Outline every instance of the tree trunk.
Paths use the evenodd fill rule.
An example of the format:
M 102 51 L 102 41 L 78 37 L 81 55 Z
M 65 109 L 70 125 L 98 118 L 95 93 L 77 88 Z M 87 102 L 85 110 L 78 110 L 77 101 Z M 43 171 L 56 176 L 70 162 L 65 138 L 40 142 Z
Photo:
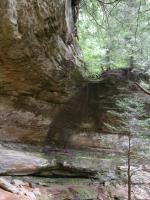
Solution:
M 132 185 L 131 180 L 131 133 L 129 133 L 128 138 L 128 200 L 131 200 L 131 183 Z

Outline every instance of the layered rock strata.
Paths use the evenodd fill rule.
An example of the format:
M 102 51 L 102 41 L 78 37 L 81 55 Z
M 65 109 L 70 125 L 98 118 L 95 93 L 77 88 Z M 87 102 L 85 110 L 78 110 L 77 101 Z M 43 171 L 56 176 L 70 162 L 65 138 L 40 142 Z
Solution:
M 79 48 L 77 45 L 77 39 L 75 35 L 75 15 L 78 8 L 78 2 L 74 2 L 70 0 L 53 0 L 49 1 L 45 0 L 2 0 L 0 3 L 0 114 L 0 138 L 5 141 L 26 142 L 40 142 L 44 140 L 49 125 L 57 108 L 69 98 L 73 94 L 77 84 L 81 84 L 76 80 L 82 78 L 81 72 L 82 60 L 82 56 Z

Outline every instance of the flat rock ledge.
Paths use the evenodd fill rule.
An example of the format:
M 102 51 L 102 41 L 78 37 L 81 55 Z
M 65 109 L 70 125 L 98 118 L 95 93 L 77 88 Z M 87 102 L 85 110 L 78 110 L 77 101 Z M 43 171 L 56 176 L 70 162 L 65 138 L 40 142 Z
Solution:
M 0 175 L 28 175 L 38 173 L 39 171 L 44 169 L 48 167 L 52 167 L 53 165 L 54 164 L 41 156 L 43 155 L 39 154 L 31 153 L 27 152 L 11 150 L 0 147 Z
M 53 151 L 49 153 L 46 155 L 43 153 L 39 153 L 13 150 L 11 149 L 7 149 L 3 147 L 0 147 L 0 175 L 38 175 L 48 177 L 86 177 L 95 176 L 95 175 L 99 170 L 106 171 L 110 168 L 114 169 L 115 170 L 114 166 L 115 166 L 112 159 L 107 159 L 101 158 L 100 160 L 99 156 L 93 153 L 89 153 L 80 151 L 74 151 L 70 150 L 66 151 Z
M 53 200 L 67 200 L 65 199 L 74 200 L 74 199 L 87 200 L 108 199 L 113 200 L 117 198 L 120 199 L 127 200 L 127 181 L 126 177 L 127 173 L 127 167 L 123 161 L 124 160 L 121 156 L 115 160 L 113 153 L 104 158 L 101 153 L 70 150 L 53 150 L 46 155 L 42 153 L 31 152 L 9 149 L 2 146 L 0 148 L 0 200 L 40 200 L 48 199 Z M 150 194 L 150 168 L 149 164 L 144 166 L 138 166 L 138 169 L 132 166 L 133 175 L 132 179 L 133 185 L 134 197 L 141 200 L 149 200 Z

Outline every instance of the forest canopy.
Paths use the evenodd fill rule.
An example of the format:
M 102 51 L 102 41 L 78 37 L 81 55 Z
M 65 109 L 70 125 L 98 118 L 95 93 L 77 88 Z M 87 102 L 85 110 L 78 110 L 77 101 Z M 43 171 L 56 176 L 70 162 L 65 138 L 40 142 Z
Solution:
M 88 0 L 82 0 L 80 6 L 79 20 L 77 26 L 79 34 L 79 42 L 83 52 L 84 57 L 89 74 L 93 75 L 97 75 L 103 70 L 114 68 L 127 67 L 133 65 L 137 67 L 147 67 L 150 62 L 150 51 L 149 47 L 150 41 L 150 0 Z

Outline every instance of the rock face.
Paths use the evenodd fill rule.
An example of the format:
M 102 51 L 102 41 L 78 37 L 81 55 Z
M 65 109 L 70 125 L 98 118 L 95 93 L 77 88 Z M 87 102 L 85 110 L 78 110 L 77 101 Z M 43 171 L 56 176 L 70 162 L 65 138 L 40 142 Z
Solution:
M 128 135 L 121 132 L 115 132 L 108 128 L 108 124 L 112 127 L 118 127 L 119 123 L 115 116 L 110 115 L 110 111 L 117 110 L 117 100 L 130 97 L 132 101 L 137 95 L 144 104 L 145 115 L 148 119 L 150 115 L 150 97 L 145 95 L 135 86 L 134 82 L 144 78 L 148 81 L 149 77 L 142 77 L 142 74 L 137 73 L 128 69 L 110 70 L 103 73 L 98 81 L 89 81 L 77 90 L 83 80 L 82 74 L 83 66 L 81 52 L 77 45 L 76 30 L 75 24 L 77 17 L 79 0 L 0 0 L 0 141 L 0 176 L 4 175 L 5 178 L 0 177 L 0 199 L 31 199 L 44 199 L 48 197 L 52 200 L 69 199 L 73 200 L 122 199 L 127 199 L 127 163 Z M 149 184 L 150 186 L 149 130 L 146 129 L 144 137 L 137 132 L 132 139 L 132 147 L 134 151 L 132 159 L 131 170 L 133 174 L 132 179 L 132 186 L 133 194 L 136 199 L 149 200 L 150 194 Z M 47 139 L 47 145 L 44 151 L 48 154 L 43 153 L 43 143 Z M 50 123 L 49 133 L 47 137 L 48 127 Z
M 150 100 L 150 96 L 145 94 L 136 86 L 135 81 L 140 82 L 141 79 L 145 80 L 145 84 L 149 85 L 149 75 L 145 78 L 141 71 L 140 78 L 139 80 L 139 71 L 127 71 L 130 69 L 126 68 L 127 69 L 116 69 L 104 72 L 101 76 L 100 80 L 96 82 L 92 81 L 89 82 L 83 87 L 68 101 L 67 105 L 64 105 L 57 114 L 54 119 L 50 126 L 48 135 L 47 144 L 55 145 L 55 146 L 63 148 L 91 149 L 98 148 L 105 151 L 106 150 L 109 152 L 124 152 L 128 147 L 128 137 L 126 132 L 121 130 L 114 131 L 113 127 L 117 128 L 124 121 L 121 117 L 112 115 L 110 111 L 116 111 L 116 115 L 120 114 L 119 113 L 118 101 L 121 100 L 127 99 L 134 102 L 138 98 L 138 103 L 144 105 L 143 109 L 148 119 L 150 115 L 149 110 Z M 137 134 L 135 134 L 136 139 L 134 142 L 135 146 L 139 144 L 139 140 L 147 145 L 149 132 L 148 127 L 145 133 L 145 138 L 141 139 L 139 133 L 138 135 L 139 130 L 137 130 Z M 127 104 L 122 107 L 122 112 L 125 112 L 125 107 L 129 107 Z M 135 118 L 134 113 L 131 112 L 131 118 Z M 111 127 L 112 125 L 112 130 L 105 124 L 107 124 Z
M 50 162 L 48 162 L 48 160 L 41 157 L 43 156 L 35 154 L 34 153 L 24 152 L 19 151 L 11 150 L 5 148 L 1 148 L 1 154 L 0 159 L 1 157 L 0 170 L 0 175 L 26 175 L 35 174 L 45 169 L 55 166 L 55 162 L 53 160 Z
M 77 45 L 76 38 L 74 31 L 75 27 L 75 10 L 77 10 L 79 2 L 68 0 L 60 0 L 56 1 L 40 0 L 1 0 L 0 5 L 0 86 L 0 138 L 5 141 L 26 142 L 41 142 L 44 138 L 48 129 L 48 126 L 59 104 L 64 103 L 72 93 L 77 83 L 76 77 L 83 79 L 80 72 L 82 64 L 81 57 L 81 53 Z

